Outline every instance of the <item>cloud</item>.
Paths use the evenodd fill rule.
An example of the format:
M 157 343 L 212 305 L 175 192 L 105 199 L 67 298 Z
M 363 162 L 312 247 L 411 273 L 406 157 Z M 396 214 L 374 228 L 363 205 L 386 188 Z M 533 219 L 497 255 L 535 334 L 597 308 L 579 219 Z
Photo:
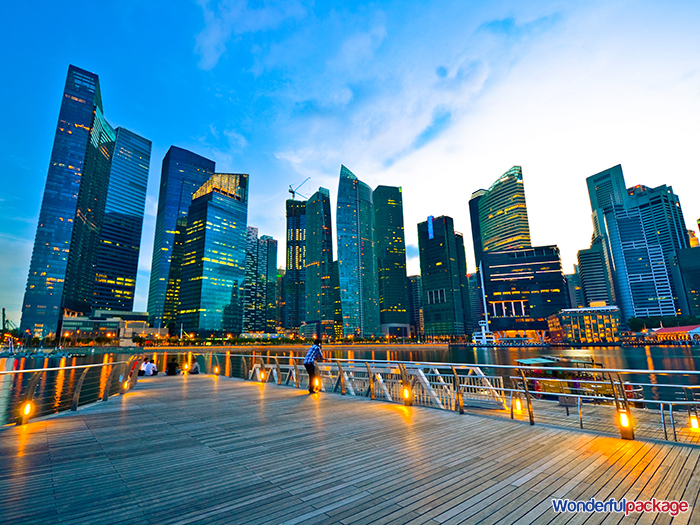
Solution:
M 254 33 L 277 28 L 288 19 L 300 19 L 306 15 L 307 9 L 302 2 L 291 0 L 286 0 L 266 2 L 262 8 L 251 8 L 246 0 L 222 0 L 218 2 L 212 2 L 208 0 L 200 0 L 199 4 L 202 8 L 206 27 L 197 35 L 195 50 L 200 56 L 199 67 L 205 70 L 211 70 L 216 66 L 221 56 L 226 52 L 228 42 L 233 38 L 248 33 Z

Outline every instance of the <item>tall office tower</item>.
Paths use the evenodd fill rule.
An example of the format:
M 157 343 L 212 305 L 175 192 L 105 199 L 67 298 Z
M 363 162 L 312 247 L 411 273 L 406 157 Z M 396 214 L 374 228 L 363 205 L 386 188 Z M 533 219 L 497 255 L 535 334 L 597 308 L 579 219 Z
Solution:
M 423 334 L 423 309 L 422 300 L 423 296 L 422 292 L 421 275 L 407 276 L 408 297 L 410 328 L 410 337 L 421 337 Z
M 379 294 L 377 278 L 377 263 L 375 241 L 375 219 L 373 207 L 372 191 L 368 185 L 362 182 L 345 166 L 341 166 L 338 195 L 337 230 L 339 273 L 344 332 L 346 336 L 352 335 L 364 338 L 381 335 L 379 305 Z
M 277 332 L 284 332 L 285 326 L 285 320 L 287 317 L 285 298 L 285 274 L 286 270 L 282 267 L 278 267 L 277 272 L 276 303 L 277 305 L 276 314 L 277 312 L 276 321 Z
M 131 311 L 133 306 L 146 197 L 151 147 L 151 142 L 123 128 L 117 128 L 115 146 L 111 164 L 110 174 L 97 262 L 97 272 L 93 293 L 92 308 L 114 310 Z
M 133 306 L 133 284 L 136 276 L 130 264 L 115 258 L 124 257 L 130 260 L 132 251 L 138 252 L 140 237 L 130 245 L 117 250 L 102 249 L 114 236 L 114 210 L 125 186 L 134 183 L 132 202 L 120 202 L 129 216 L 125 229 L 138 228 L 143 215 L 144 186 L 141 181 L 147 174 L 150 155 L 150 142 L 121 128 L 114 130 L 104 118 L 98 76 L 71 65 L 68 70 L 39 218 L 22 310 L 21 333 L 45 338 L 58 332 L 63 314 L 88 314 L 95 301 L 110 308 L 122 305 L 129 307 Z M 124 232 L 126 242 L 131 242 L 130 232 Z M 119 143 L 115 159 L 115 143 L 118 139 Z M 133 147 L 131 154 L 124 152 Z
M 610 306 L 615 304 L 612 285 L 612 276 L 608 275 L 604 252 L 605 247 L 602 242 L 594 242 L 589 249 L 580 250 L 577 254 L 578 265 L 581 284 L 583 294 L 584 306 L 588 307 L 605 306 Z
M 700 247 L 694 247 L 680 250 L 673 255 L 673 277 L 679 293 L 682 314 L 700 317 Z
M 564 274 L 567 285 L 568 295 L 570 308 L 581 308 L 586 306 L 583 290 L 581 283 L 581 276 L 579 272 L 579 266 L 574 264 L 574 274 Z
M 671 280 L 666 264 L 666 258 L 662 246 L 653 239 L 649 239 L 646 235 L 640 208 L 636 206 L 627 207 L 615 204 L 610 211 L 605 214 L 608 240 L 615 269 L 614 277 L 617 301 L 621 311 L 623 323 L 632 317 L 671 316 L 676 315 L 676 307 L 672 291 Z
M 291 330 L 297 330 L 306 317 L 305 263 L 306 237 L 306 201 L 301 201 L 289 199 L 286 203 L 286 218 L 287 222 L 286 235 L 286 270 L 284 284 L 285 288 L 284 292 L 285 302 L 284 328 Z
M 508 336 L 525 334 L 530 338 L 542 339 L 544 331 L 548 329 L 547 317 L 567 308 L 568 302 L 566 282 L 562 270 L 559 250 L 557 246 L 540 246 L 526 249 L 484 253 L 482 263 L 485 292 L 491 330 Z
M 248 227 L 246 245 L 246 273 L 245 277 L 243 327 L 244 332 L 251 333 L 259 332 L 272 333 L 276 332 L 276 320 L 277 246 L 277 241 L 269 236 L 263 236 L 258 239 L 258 229 L 254 227 Z
M 205 336 L 241 333 L 243 328 L 243 306 L 245 275 L 246 236 L 248 197 L 248 174 L 213 174 L 213 175 L 191 196 L 191 204 L 187 212 L 188 222 L 181 275 L 180 300 L 177 322 L 185 329 Z
M 482 291 L 479 272 L 468 274 L 469 294 L 470 300 L 471 322 L 472 327 L 478 327 L 478 321 L 484 319 L 484 311 Z
M 478 198 L 478 220 L 476 224 L 480 234 L 482 252 L 527 248 L 531 247 L 531 241 L 521 166 L 514 166 L 493 183 L 488 190 L 479 190 L 484 192 Z M 471 222 L 474 229 L 475 222 Z
M 335 325 L 335 309 L 332 278 L 333 270 L 332 231 L 330 201 L 330 195 L 328 190 L 324 188 L 320 189 L 306 201 L 306 300 L 306 325 L 315 325 L 315 333 L 316 337 L 333 338 L 337 332 Z
M 694 230 L 690 229 L 687 230 L 688 235 L 689 247 L 696 247 L 700 245 L 700 241 L 698 239 Z
M 482 258 L 483 250 L 480 221 L 479 216 L 479 203 L 481 199 L 488 191 L 481 189 L 472 194 L 469 203 L 469 209 L 472 234 L 472 238 L 474 251 L 475 263 L 476 268 L 478 268 Z
M 452 218 L 445 216 L 434 218 L 430 216 L 426 221 L 418 224 L 419 251 L 423 297 L 424 330 L 427 337 L 438 336 L 463 336 L 466 332 L 466 322 L 470 316 L 470 305 L 465 303 L 465 297 L 468 301 L 468 288 L 463 239 L 461 234 L 455 232 Z
M 194 193 L 211 178 L 215 170 L 215 162 L 181 148 L 172 145 L 163 160 L 162 167 L 151 270 L 148 301 L 149 323 L 156 327 L 171 325 L 174 330 L 176 314 L 179 308 L 179 291 L 168 287 L 170 283 L 174 284 L 178 282 L 177 275 L 171 276 L 173 252 L 176 241 L 178 219 L 186 218 Z M 175 275 L 179 270 L 175 268 Z
M 588 177 L 586 180 L 591 208 L 594 211 L 599 209 L 604 210 L 615 204 L 622 204 L 627 201 L 628 195 L 622 170 L 621 165 L 617 165 L 609 169 Z
M 402 337 L 408 337 L 410 324 L 408 309 L 406 262 L 402 194 L 400 187 L 378 186 L 373 193 L 373 200 L 375 216 L 375 227 L 377 260 L 379 287 L 381 334 Z

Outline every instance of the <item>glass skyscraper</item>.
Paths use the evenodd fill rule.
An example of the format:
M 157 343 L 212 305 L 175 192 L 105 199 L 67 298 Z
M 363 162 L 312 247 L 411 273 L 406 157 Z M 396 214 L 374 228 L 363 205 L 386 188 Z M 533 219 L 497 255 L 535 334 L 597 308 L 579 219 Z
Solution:
M 424 330 L 426 337 L 439 336 L 462 336 L 466 334 L 467 326 L 470 322 L 471 309 L 469 299 L 469 290 L 463 236 L 454 230 L 453 218 L 445 216 L 434 218 L 430 216 L 426 221 L 418 224 L 418 235 L 423 299 L 422 304 L 423 308 Z
M 373 201 L 375 216 L 376 250 L 377 256 L 381 329 L 383 334 L 402 337 L 409 337 L 410 321 L 408 311 L 408 301 L 406 285 L 407 281 L 402 192 L 400 187 L 378 186 L 373 193 Z
M 269 236 L 262 236 L 258 239 L 258 229 L 254 227 L 247 227 L 246 256 L 246 274 L 245 278 L 243 330 L 247 333 L 261 332 L 270 333 L 276 332 L 276 328 L 277 248 L 277 241 Z
M 337 206 L 337 233 L 340 288 L 343 322 L 343 329 L 345 336 L 353 335 L 364 338 L 381 335 L 380 321 L 377 262 L 375 242 L 375 220 L 371 187 L 359 180 L 350 170 L 341 165 Z
M 181 275 L 180 300 L 177 322 L 187 331 L 193 331 L 203 336 L 231 334 L 240 334 L 243 329 L 243 313 L 248 195 L 248 174 L 215 174 L 193 194 L 189 209 Z
M 163 160 L 162 167 L 151 270 L 148 301 L 149 323 L 156 327 L 174 325 L 179 303 L 179 289 L 172 287 L 180 283 L 179 278 L 180 268 L 176 265 L 172 268 L 171 263 L 178 233 L 178 220 L 186 217 L 195 191 L 208 181 L 215 171 L 215 162 L 181 148 L 172 145 Z M 174 273 L 171 277 L 171 268 Z
M 472 218 L 472 231 L 476 256 L 480 257 L 483 252 L 527 248 L 531 247 L 531 239 L 521 166 L 514 166 L 494 182 L 488 190 L 479 190 L 472 195 L 472 199 L 477 201 L 474 205 L 470 204 L 470 214 Z M 476 219 L 476 211 L 473 206 L 478 207 L 478 222 Z
M 122 128 L 114 130 L 104 118 L 98 76 L 71 65 L 68 70 L 40 214 L 24 300 L 20 329 L 25 334 L 45 337 L 57 333 L 63 315 L 89 314 L 93 307 L 132 309 L 136 269 L 131 262 L 135 251 L 137 261 L 148 165 L 150 160 L 150 142 Z M 119 219 L 112 214 L 120 206 L 128 217 Z M 130 202 L 123 201 L 125 187 L 132 187 L 133 195 L 129 195 Z M 115 221 L 121 224 L 118 238 L 114 237 Z M 113 239 L 124 244 L 115 247 L 107 246 Z M 131 234 L 138 228 L 138 235 Z
M 306 308 L 305 304 L 306 294 L 305 288 L 306 284 L 306 201 L 301 201 L 290 199 L 286 201 L 286 272 L 283 280 L 284 286 L 284 293 L 285 313 L 283 321 L 284 328 L 296 331 L 306 318 Z

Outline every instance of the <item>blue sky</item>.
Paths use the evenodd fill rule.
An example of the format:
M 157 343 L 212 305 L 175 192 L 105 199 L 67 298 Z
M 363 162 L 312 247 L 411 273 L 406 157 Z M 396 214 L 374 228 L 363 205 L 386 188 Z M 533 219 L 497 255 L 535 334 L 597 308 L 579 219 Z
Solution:
M 70 63 L 99 74 L 106 118 L 154 141 L 135 308 L 145 310 L 160 168 L 164 154 L 173 143 L 213 159 L 219 170 L 251 174 L 249 224 L 280 240 L 284 239 L 284 206 L 288 187 L 312 177 L 299 191 L 307 195 L 324 185 L 335 199 L 341 162 L 369 184 L 403 186 L 410 273 L 418 273 L 416 224 L 429 215 L 452 215 L 457 229 L 470 239 L 468 197 L 516 164 L 523 167 L 533 243 L 560 245 L 565 271 L 571 272 L 577 250 L 588 246 L 592 227 L 584 178 L 620 162 L 628 184 L 671 184 L 681 200 L 689 229 L 700 216 L 697 117 L 700 113 L 700 5 L 696 2 L 460 2 L 410 1 L 376 3 L 271 1 L 75 2 L 14 3 L 4 7 L 1 97 L 0 206 L 0 303 L 17 324 L 66 71 Z M 470 241 L 466 243 L 469 268 L 474 267 Z

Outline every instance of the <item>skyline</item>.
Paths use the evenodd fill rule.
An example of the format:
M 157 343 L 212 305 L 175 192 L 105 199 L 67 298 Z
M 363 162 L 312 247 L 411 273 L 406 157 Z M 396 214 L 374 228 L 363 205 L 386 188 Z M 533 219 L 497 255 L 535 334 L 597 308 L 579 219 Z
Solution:
M 592 230 L 585 178 L 621 163 L 629 186 L 670 184 L 682 202 L 687 227 L 697 231 L 697 169 L 693 156 L 699 136 L 693 121 L 700 109 L 700 62 L 692 52 L 700 42 L 693 25 L 700 19 L 700 7 L 680 2 L 672 6 L 594 2 L 581 7 L 565 2 L 516 5 L 507 3 L 471 6 L 409 3 L 309 7 L 297 2 L 272 2 L 259 9 L 235 2 L 176 4 L 168 12 L 137 4 L 76 8 L 72 13 L 46 2 L 38 8 L 10 5 L 9 16 L 16 21 L 1 38 L 11 52 L 2 58 L 6 70 L 20 72 L 22 81 L 2 85 L 3 111 L 12 125 L 4 128 L 0 160 L 3 166 L 2 211 L 5 227 L 0 237 L 2 286 L 0 299 L 17 325 L 66 71 L 70 63 L 98 74 L 109 121 L 126 127 L 153 142 L 135 309 L 145 311 L 162 159 L 172 144 L 216 161 L 217 171 L 250 173 L 249 224 L 280 241 L 278 250 L 284 250 L 286 188 L 312 177 L 299 191 L 308 197 L 320 186 L 335 188 L 341 163 L 372 187 L 390 185 L 403 187 L 408 274 L 419 273 L 416 226 L 429 215 L 454 217 L 455 229 L 471 238 L 468 203 L 472 192 L 488 186 L 514 165 L 522 166 L 533 245 L 558 244 L 565 273 L 571 273 L 577 250 L 588 249 Z M 61 31 L 69 27 L 100 27 L 105 46 L 87 46 L 82 37 Z M 473 247 L 467 241 L 467 267 L 474 271 Z M 331 191 L 331 208 L 336 208 L 337 194 Z

